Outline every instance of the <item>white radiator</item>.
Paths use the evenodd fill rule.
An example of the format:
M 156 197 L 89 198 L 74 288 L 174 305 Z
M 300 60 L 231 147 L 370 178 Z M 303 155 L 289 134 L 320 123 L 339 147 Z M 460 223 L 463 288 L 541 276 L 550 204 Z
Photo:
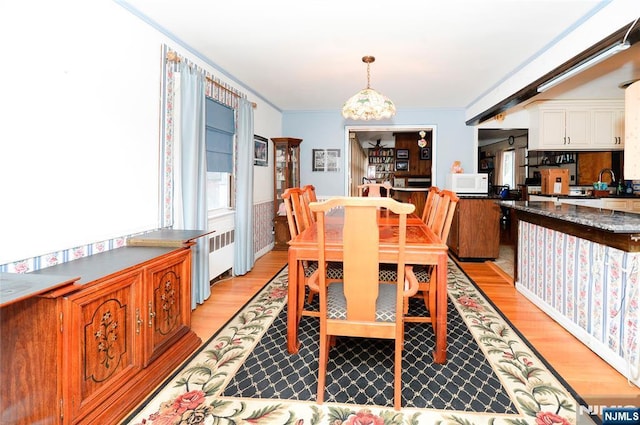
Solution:
M 208 223 L 208 229 L 214 231 L 209 238 L 209 280 L 211 281 L 227 271 L 233 268 L 234 252 L 234 242 L 235 236 L 234 229 L 235 225 L 234 212 L 232 211 L 228 213 L 209 218 Z

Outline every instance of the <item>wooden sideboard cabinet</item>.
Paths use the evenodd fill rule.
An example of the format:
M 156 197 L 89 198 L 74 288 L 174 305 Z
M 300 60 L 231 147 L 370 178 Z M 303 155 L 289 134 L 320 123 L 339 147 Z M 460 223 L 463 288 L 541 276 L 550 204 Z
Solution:
M 82 276 L 77 282 L 2 307 L 2 345 L 0 350 L 3 382 L 1 424 L 77 424 L 116 423 L 167 377 L 169 373 L 200 345 L 201 341 L 190 328 L 191 306 L 191 250 L 187 247 L 125 247 L 33 272 L 30 276 Z
M 452 222 L 447 244 L 452 252 L 460 259 L 496 259 L 499 255 L 500 231 L 500 221 L 501 213 L 500 208 L 495 199 L 485 198 L 460 198 Z

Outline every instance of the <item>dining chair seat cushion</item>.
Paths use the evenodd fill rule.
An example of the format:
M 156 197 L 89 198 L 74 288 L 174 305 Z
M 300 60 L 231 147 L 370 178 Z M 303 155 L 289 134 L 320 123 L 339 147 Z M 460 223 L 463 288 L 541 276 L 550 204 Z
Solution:
M 376 301 L 376 321 L 383 322 L 395 322 L 396 290 L 396 285 L 380 283 L 378 286 L 379 290 L 378 297 Z M 329 285 L 327 291 L 327 317 L 331 319 L 346 320 L 346 299 L 344 293 L 344 286 L 343 282 L 336 282 Z
M 327 279 L 343 279 L 343 272 L 342 263 L 338 262 L 329 262 L 327 269 Z M 317 261 L 309 261 L 304 269 L 305 277 L 309 277 L 318 269 L 318 265 Z
M 397 282 L 397 265 L 393 264 L 380 264 L 379 273 L 379 280 L 386 282 Z M 426 267 L 423 265 L 413 265 L 413 271 L 415 275 L 418 282 L 426 283 L 430 282 L 430 268 Z

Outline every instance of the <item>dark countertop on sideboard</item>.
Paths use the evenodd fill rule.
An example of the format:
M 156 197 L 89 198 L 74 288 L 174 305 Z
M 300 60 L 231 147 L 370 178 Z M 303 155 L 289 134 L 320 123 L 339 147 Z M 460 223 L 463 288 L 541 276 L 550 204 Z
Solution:
M 589 227 L 615 233 L 640 233 L 640 214 L 582 206 L 541 201 L 502 201 L 498 204 L 517 210 L 539 215 Z
M 24 274 L 10 273 L 0 273 L 0 305 L 4 306 L 27 298 L 44 294 L 50 291 L 63 292 L 76 290 L 80 286 L 107 276 L 118 271 L 134 267 L 175 250 L 187 248 L 192 245 L 194 240 L 214 232 L 213 231 L 201 230 L 160 229 L 130 237 L 127 241 L 127 246 L 67 262 Z
M 81 276 L 74 285 L 82 285 L 110 275 L 119 271 L 138 266 L 144 263 L 152 260 L 158 257 L 183 248 L 169 247 L 132 247 L 127 246 L 115 249 L 96 254 L 28 273 L 28 275 L 57 276 Z
M 181 248 L 171 247 L 124 247 L 111 250 L 22 274 L 18 273 L 0 273 L 0 305 L 4 306 L 30 297 L 41 296 L 54 290 L 57 294 L 73 292 L 83 285 L 110 275 L 119 271 L 134 267 Z

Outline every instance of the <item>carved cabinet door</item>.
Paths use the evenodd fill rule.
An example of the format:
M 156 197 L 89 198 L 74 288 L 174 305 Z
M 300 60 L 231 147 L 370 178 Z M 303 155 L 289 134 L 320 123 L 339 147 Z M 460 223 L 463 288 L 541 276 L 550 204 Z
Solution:
M 177 340 L 189 331 L 190 325 L 191 299 L 191 258 L 188 250 L 182 250 L 161 258 L 163 259 L 146 268 L 144 306 L 145 313 L 144 324 L 144 365 L 146 366 L 161 354 Z
M 114 389 L 120 387 L 133 378 L 141 370 L 141 351 L 139 343 L 141 329 L 139 291 L 143 276 L 139 270 L 120 274 L 93 285 L 85 290 L 76 293 L 64 298 L 63 303 L 64 320 L 63 325 L 63 369 L 68 373 L 62 379 L 64 423 L 73 423 L 95 410 L 104 408 L 105 400 L 114 393 Z

